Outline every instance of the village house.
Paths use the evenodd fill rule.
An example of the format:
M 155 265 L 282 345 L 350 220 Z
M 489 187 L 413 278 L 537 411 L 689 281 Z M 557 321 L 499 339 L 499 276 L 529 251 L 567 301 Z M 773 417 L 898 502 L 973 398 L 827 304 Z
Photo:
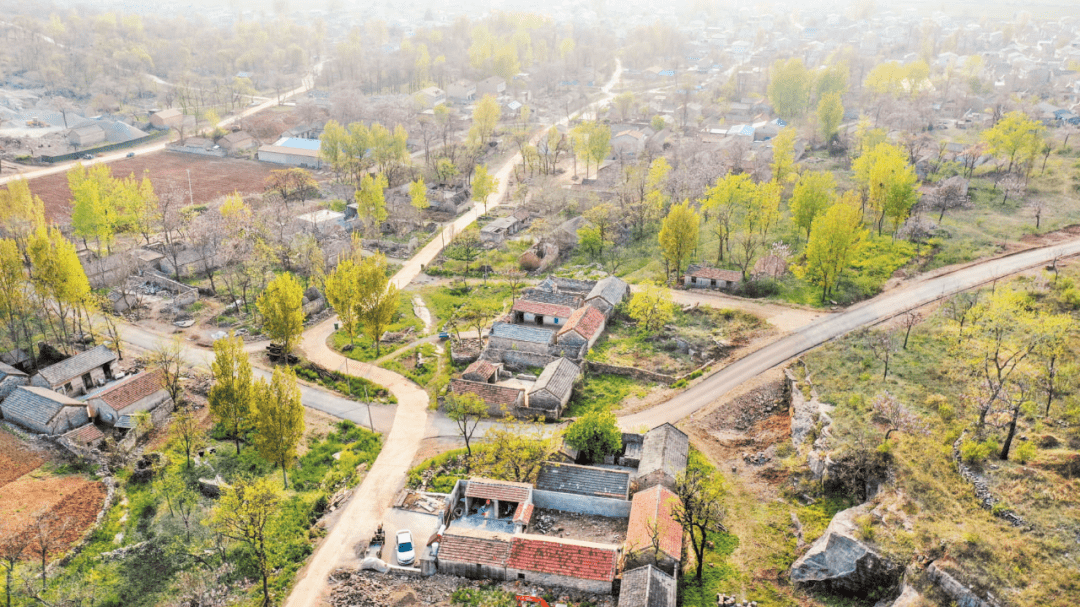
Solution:
M 529 412 L 544 416 L 548 420 L 557 420 L 568 404 L 576 382 L 581 375 L 581 371 L 578 366 L 565 358 L 559 358 L 545 366 L 540 376 L 528 391 L 527 407 Z
M 465 370 L 462 375 L 462 379 L 470 381 L 486 383 L 493 383 L 498 380 L 502 364 L 479 359 L 470 364 Z
M 597 282 L 584 298 L 585 305 L 597 308 L 608 319 L 616 307 L 629 295 L 630 289 L 628 284 L 621 279 L 614 276 L 609 276 Z
M 547 354 L 548 348 L 554 341 L 555 332 L 550 329 L 518 325 L 502 322 L 497 322 L 492 325 L 489 335 L 489 347 L 498 349 L 517 350 L 542 354 Z
M 507 84 L 505 80 L 498 76 L 491 76 L 476 83 L 475 88 L 475 94 L 481 97 L 488 95 L 497 97 L 505 92 Z
M 739 286 L 742 280 L 742 275 L 739 271 L 719 269 L 705 266 L 691 266 L 683 277 L 684 285 L 689 288 L 733 289 Z
M 133 414 L 140 412 L 150 412 L 153 423 L 160 424 L 172 410 L 172 400 L 164 385 L 164 376 L 161 370 L 140 373 L 126 378 L 89 394 L 84 399 L 88 405 L 90 416 L 109 426 L 126 429 L 135 428 Z
M 285 137 L 270 145 L 263 145 L 258 150 L 258 160 L 265 162 L 312 169 L 322 169 L 322 163 L 320 155 L 320 141 L 315 139 L 289 138 Z
M 458 103 L 470 103 L 475 100 L 477 93 L 477 84 L 467 79 L 460 79 L 450 84 L 446 89 L 447 97 L 451 100 Z
M 676 578 L 650 565 L 625 571 L 622 578 L 618 602 L 618 607 L 675 607 L 677 595 L 677 582 Z
M 671 491 L 662 485 L 656 485 L 647 489 L 639 491 L 633 495 L 631 514 L 625 543 L 626 567 L 631 569 L 648 565 L 654 566 L 673 576 L 676 574 L 681 559 L 683 539 L 683 528 L 674 518 L 675 509 L 679 503 L 679 498 Z
M 18 387 L 27 385 L 29 382 L 28 374 L 4 363 L 0 362 L 0 403 L 13 391 Z
M 446 104 L 447 96 L 445 91 L 437 87 L 432 86 L 423 89 L 417 93 L 417 98 L 424 107 L 432 108 L 438 105 Z
M 224 136 L 218 140 L 218 144 L 224 149 L 230 152 L 234 152 L 255 147 L 256 143 L 253 137 L 249 134 L 243 131 L 236 131 Z
M 628 499 L 631 487 L 631 473 L 627 470 L 612 469 L 557 462 L 545 462 L 542 466 L 537 478 L 536 488 L 541 491 L 549 491 L 598 498 L 612 498 L 622 500 Z
M 611 138 L 611 157 L 616 159 L 621 157 L 630 159 L 634 158 L 644 150 L 647 138 L 642 131 L 634 129 L 628 129 L 619 132 Z
M 668 422 L 647 432 L 642 441 L 641 455 L 635 480 L 640 490 L 660 484 L 673 491 L 678 475 L 686 468 L 689 450 L 689 440 L 687 435 Z
M 75 444 L 85 448 L 99 448 L 104 440 L 106 435 L 93 423 L 89 423 L 64 433 L 61 437 Z
M 542 325 L 565 325 L 574 312 L 573 308 L 552 303 L 546 303 L 522 298 L 514 302 L 511 311 L 515 323 Z
M 493 243 L 497 244 L 503 242 L 507 237 L 518 233 L 522 226 L 520 221 L 514 216 L 510 215 L 496 219 L 483 227 L 480 231 L 481 240 L 486 243 Z
M 488 407 L 488 414 L 492 416 L 500 416 L 507 412 L 514 415 L 525 406 L 525 391 L 520 388 L 514 388 L 485 382 L 471 381 L 463 379 L 451 379 L 449 387 L 451 392 L 455 394 L 473 394 L 481 398 Z
M 103 344 L 92 349 L 75 355 L 38 371 L 31 379 L 30 385 L 56 391 L 71 397 L 85 393 L 114 379 L 114 366 L 117 360 L 117 354 Z
M 566 323 L 559 331 L 556 338 L 558 344 L 570 345 L 584 347 L 585 351 L 589 350 L 602 334 L 606 324 L 606 318 L 598 308 L 588 305 L 575 310 Z
M 0 410 L 4 419 L 37 433 L 52 435 L 60 435 L 90 422 L 85 404 L 50 389 L 34 386 L 19 386 L 0 404 Z
M 159 111 L 150 116 L 150 125 L 160 130 L 166 130 L 170 128 L 182 128 L 185 119 L 184 114 L 179 108 L 174 108 Z

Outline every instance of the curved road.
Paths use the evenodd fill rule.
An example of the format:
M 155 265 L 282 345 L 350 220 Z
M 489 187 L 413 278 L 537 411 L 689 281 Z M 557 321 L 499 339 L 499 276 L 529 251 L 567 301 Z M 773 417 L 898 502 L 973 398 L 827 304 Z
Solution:
M 991 282 L 1008 275 L 1047 264 L 1055 259 L 1080 254 L 1080 238 L 1042 248 L 1029 250 L 969 265 L 940 276 L 925 279 L 858 305 L 844 312 L 827 317 L 795 331 L 789 335 L 728 365 L 665 403 L 619 419 L 620 426 L 626 429 L 670 423 L 689 417 L 743 383 L 815 347 L 859 328 L 870 326 L 950 295 Z

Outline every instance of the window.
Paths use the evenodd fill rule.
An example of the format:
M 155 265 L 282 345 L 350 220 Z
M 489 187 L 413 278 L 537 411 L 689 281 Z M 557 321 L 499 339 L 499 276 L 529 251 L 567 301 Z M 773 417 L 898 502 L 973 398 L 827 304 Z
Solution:
M 82 379 L 85 389 L 89 391 L 93 388 L 93 380 L 91 374 L 87 373 L 82 376 Z
M 518 580 L 524 580 L 525 578 L 525 574 L 523 573 L 518 573 Z
M 70 382 L 64 385 L 64 389 L 65 393 L 69 393 L 71 392 L 73 388 L 71 383 Z

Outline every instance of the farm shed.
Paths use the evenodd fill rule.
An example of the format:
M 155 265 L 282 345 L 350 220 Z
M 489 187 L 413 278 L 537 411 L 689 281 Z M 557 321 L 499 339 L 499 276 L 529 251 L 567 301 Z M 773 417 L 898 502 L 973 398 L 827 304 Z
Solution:
M 643 440 L 641 456 L 636 481 L 641 490 L 659 484 L 673 490 L 676 478 L 686 469 L 689 445 L 688 436 L 668 422 L 649 431 Z
M 566 358 L 560 358 L 545 366 L 543 371 L 528 393 L 527 408 L 542 414 L 549 419 L 557 419 L 565 408 L 570 400 L 575 383 L 581 374 L 580 369 Z
M 157 424 L 164 420 L 172 408 L 171 398 L 164 386 L 164 377 L 161 370 L 141 373 L 125 378 L 90 394 L 85 399 L 90 408 L 90 415 L 110 426 L 122 428 L 131 428 L 135 425 L 132 415 L 138 412 L 150 412 L 152 421 Z
M 585 297 L 585 304 L 595 307 L 603 313 L 606 318 L 610 316 L 614 309 L 629 295 L 630 289 L 628 283 L 612 275 L 597 282 Z
M 470 393 L 478 396 L 487 404 L 489 416 L 502 416 L 505 409 L 514 414 L 525 405 L 525 393 L 523 389 L 497 385 L 484 382 L 471 381 L 463 379 L 452 379 L 450 383 L 450 391 L 456 394 Z
M 19 386 L 0 405 L 4 419 L 34 432 L 52 435 L 63 434 L 90 422 L 85 404 L 49 389 L 32 386 Z
M 536 485 L 538 490 L 594 497 L 613 498 L 627 500 L 630 488 L 630 471 L 555 462 L 545 462 L 541 468 Z
M 742 277 L 741 272 L 730 270 L 725 270 L 708 267 L 691 268 L 684 276 L 684 286 L 692 288 L 733 289 L 741 283 Z
M 75 355 L 41 370 L 31 378 L 30 383 L 35 386 L 52 390 L 71 396 L 82 394 L 113 379 L 113 367 L 117 360 L 116 354 L 105 345 L 100 345 L 92 349 Z

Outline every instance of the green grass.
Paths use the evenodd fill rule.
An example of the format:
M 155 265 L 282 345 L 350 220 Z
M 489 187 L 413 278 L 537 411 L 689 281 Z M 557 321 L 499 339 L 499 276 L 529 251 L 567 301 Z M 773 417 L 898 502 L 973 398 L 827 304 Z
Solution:
M 440 326 L 451 318 L 455 312 L 466 305 L 484 312 L 489 319 L 508 308 L 511 298 L 511 288 L 504 283 L 488 279 L 486 286 L 475 279 L 466 286 L 450 287 L 451 286 L 429 287 L 422 290 L 421 295 L 430 311 L 435 317 Z M 461 330 L 470 329 L 462 325 Z
M 352 339 L 342 331 L 335 332 L 331 337 L 331 347 L 351 359 L 363 362 L 369 362 L 398 348 L 401 344 L 389 344 L 383 343 L 377 350 L 375 342 L 364 334 L 361 328 L 360 333 Z M 390 333 L 400 332 L 412 327 L 413 333 L 406 339 L 410 342 L 421 337 L 424 330 L 424 323 L 415 315 L 412 305 L 412 298 L 406 294 L 402 294 L 399 298 L 398 308 L 393 321 L 387 329 Z M 353 348 L 347 352 L 342 349 L 351 344 Z
M 425 343 L 418 347 L 410 349 L 382 365 L 385 368 L 405 376 L 421 386 L 428 386 L 440 368 L 440 357 L 433 344 Z M 415 365 L 416 357 L 419 351 L 423 364 L 419 366 Z
M 419 488 L 422 482 L 422 476 L 425 471 L 433 468 L 437 472 L 428 483 L 427 491 L 441 493 L 450 493 L 457 481 L 467 478 L 468 474 L 465 469 L 463 458 L 468 452 L 465 448 L 451 450 L 424 461 L 409 471 L 408 476 L 408 486 L 413 489 Z M 484 452 L 484 445 L 472 445 L 474 457 Z
M 655 384 L 642 382 L 628 377 L 608 374 L 589 374 L 582 388 L 574 393 L 566 412 L 567 417 L 576 417 L 594 411 L 612 411 L 617 410 L 625 399 L 631 396 L 644 397 Z
M 342 372 L 328 371 L 330 377 L 326 377 L 311 369 L 297 366 L 296 373 L 299 378 L 312 382 L 355 399 L 370 398 L 374 401 L 390 403 L 396 403 L 398 399 L 387 389 L 381 385 L 365 378 L 348 375 Z

